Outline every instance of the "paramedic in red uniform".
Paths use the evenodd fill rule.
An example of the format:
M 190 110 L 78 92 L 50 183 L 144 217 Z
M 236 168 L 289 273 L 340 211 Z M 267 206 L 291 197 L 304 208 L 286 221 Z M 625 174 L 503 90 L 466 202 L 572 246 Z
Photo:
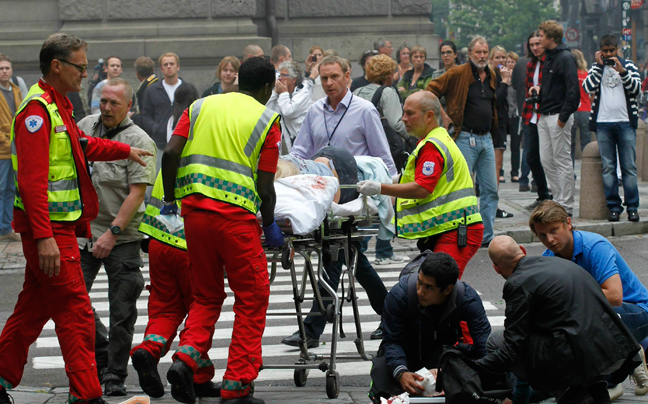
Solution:
M 67 97 L 68 92 L 79 92 L 82 79 L 87 77 L 87 43 L 77 37 L 57 32 L 47 38 L 40 51 L 40 67 L 43 77 L 32 87 L 17 112 L 11 131 L 13 168 L 16 172 L 16 197 L 14 205 L 14 230 L 21 234 L 23 251 L 27 262 L 23 287 L 13 313 L 8 319 L 0 336 L 0 404 L 10 403 L 7 390 L 19 385 L 27 359 L 29 347 L 37 338 L 48 319 L 54 320 L 70 386 L 68 402 L 104 403 L 97 373 L 94 353 L 95 335 L 94 317 L 82 273 L 76 236 L 89 237 L 89 222 L 98 215 L 98 200 L 88 172 L 86 160 L 101 161 L 128 159 L 146 165 L 139 156 L 151 156 L 151 153 L 122 143 L 85 136 L 78 128 L 72 115 L 73 107 Z
M 280 116 L 265 107 L 275 85 L 275 68 L 264 58 L 250 58 L 241 65 L 239 72 L 239 92 L 209 96 L 194 102 L 181 118 L 164 152 L 162 163 L 164 190 L 162 214 L 177 211 L 175 197 L 183 198 L 181 211 L 184 219 L 187 247 L 191 263 L 192 286 L 194 297 L 173 363 L 167 374 L 173 398 L 184 403 L 194 403 L 193 375 L 197 370 L 200 359 L 211 347 L 215 324 L 219 317 L 226 294 L 224 290 L 224 269 L 235 298 L 233 309 L 236 314 L 229 351 L 228 364 L 222 381 L 221 404 L 262 404 L 263 400 L 251 396 L 250 383 L 257 378 L 262 363 L 261 344 L 269 298 L 269 283 L 267 263 L 260 239 L 261 230 L 255 215 L 260 209 L 266 244 L 275 247 L 283 245 L 283 235 L 274 221 L 275 194 L 273 181 L 279 154 L 281 134 L 278 124 Z

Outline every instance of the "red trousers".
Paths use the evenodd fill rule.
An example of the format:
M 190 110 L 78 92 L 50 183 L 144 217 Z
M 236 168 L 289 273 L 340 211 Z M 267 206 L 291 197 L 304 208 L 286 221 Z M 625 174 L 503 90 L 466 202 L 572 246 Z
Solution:
M 40 269 L 37 244 L 31 233 L 21 232 L 23 252 L 27 261 L 23 289 L 20 293 L 13 313 L 8 319 L 0 336 L 0 385 L 12 389 L 20 383 L 28 356 L 29 347 L 39 336 L 45 324 L 50 318 L 54 321 L 70 385 L 70 401 L 95 399 L 102 396 L 102 390 L 98 378 L 95 360 L 95 325 L 93 312 L 86 288 L 80 263 L 80 254 L 73 226 L 62 230 L 56 229 L 54 234 L 60 253 L 60 272 L 58 276 L 49 277 Z
M 217 213 L 203 210 L 194 210 L 184 216 L 187 245 L 191 263 L 192 285 L 194 300 L 181 335 L 180 345 L 173 358 L 180 359 L 196 372 L 199 358 L 211 348 L 215 324 L 219 317 L 226 294 L 224 288 L 224 269 L 227 273 L 229 285 L 235 296 L 233 309 L 235 314 L 227 367 L 223 380 L 221 396 L 226 399 L 249 395 L 249 384 L 257 378 L 259 370 L 262 365 L 261 342 L 265 325 L 270 289 L 266 257 L 260 241 L 261 230 L 256 220 L 231 220 Z
M 149 245 L 149 263 L 150 285 L 146 288 L 150 291 L 148 303 L 148 312 L 149 320 L 145 332 L 144 342 L 131 350 L 131 356 L 137 349 L 146 349 L 157 361 L 167 353 L 177 333 L 178 328 L 187 315 L 193 300 L 191 285 L 191 270 L 188 252 L 174 247 L 151 238 Z M 194 375 L 194 383 L 204 383 L 211 380 L 214 376 L 214 367 L 205 351 L 201 356 L 197 371 Z
M 484 228 L 482 224 L 472 224 L 468 229 L 468 241 L 466 247 L 459 247 L 457 244 L 457 238 L 458 234 L 457 230 L 450 231 L 442 234 L 437 238 L 433 248 L 433 252 L 442 252 L 446 253 L 454 258 L 459 268 L 459 278 L 460 280 L 468 263 L 480 248 L 483 236 L 483 232 Z M 463 335 L 464 343 L 470 344 L 474 343 L 470 334 L 466 322 L 460 322 Z

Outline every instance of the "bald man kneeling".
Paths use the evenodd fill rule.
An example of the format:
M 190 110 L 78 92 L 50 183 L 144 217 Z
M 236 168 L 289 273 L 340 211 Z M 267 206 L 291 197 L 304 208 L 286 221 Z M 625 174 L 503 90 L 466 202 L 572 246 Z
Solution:
M 508 236 L 498 236 L 491 242 L 488 252 L 496 272 L 506 279 L 503 290 L 503 297 L 506 302 L 506 316 L 504 333 L 495 350 L 476 362 L 485 370 L 494 373 L 513 372 L 518 378 L 528 382 L 533 389 L 555 396 L 558 404 L 569 403 L 610 403 L 605 375 L 622 380 L 634 369 L 632 358 L 636 356 L 639 346 L 610 305 L 595 280 L 584 270 L 570 261 L 553 257 L 527 257 L 525 249 Z

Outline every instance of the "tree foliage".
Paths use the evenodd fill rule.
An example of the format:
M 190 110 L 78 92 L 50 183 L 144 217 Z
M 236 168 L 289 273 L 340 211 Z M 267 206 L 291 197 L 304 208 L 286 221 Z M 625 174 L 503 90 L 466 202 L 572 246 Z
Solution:
M 451 4 L 448 20 L 448 27 L 451 34 L 458 46 L 467 46 L 474 35 L 483 35 L 492 46 L 497 45 L 503 45 L 507 50 L 518 50 L 518 45 L 526 43 L 527 36 L 543 21 L 550 19 L 559 19 L 560 14 L 554 5 L 554 0 L 454 0 Z

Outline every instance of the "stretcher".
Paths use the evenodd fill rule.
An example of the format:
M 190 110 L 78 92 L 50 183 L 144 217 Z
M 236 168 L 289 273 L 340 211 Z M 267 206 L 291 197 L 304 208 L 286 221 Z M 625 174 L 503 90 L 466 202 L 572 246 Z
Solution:
M 264 365 L 262 369 L 294 369 L 294 381 L 296 386 L 305 387 L 310 369 L 318 369 L 326 374 L 326 393 L 329 398 L 338 398 L 340 382 L 336 366 L 338 361 L 363 359 L 369 362 L 374 357 L 365 350 L 356 292 L 355 275 L 359 255 L 354 243 L 366 237 L 378 235 L 378 230 L 373 227 L 378 218 L 370 213 L 369 205 L 365 196 L 363 201 L 361 214 L 342 217 L 329 213 L 318 228 L 310 234 L 300 236 L 291 234 L 291 228 L 280 224 L 285 235 L 285 247 L 278 249 L 267 248 L 265 252 L 270 266 L 270 284 L 275 278 L 279 264 L 285 270 L 290 271 L 295 312 L 289 313 L 268 311 L 267 316 L 296 316 L 300 335 L 298 360 L 293 365 Z M 309 314 L 310 306 L 304 314 L 302 304 L 311 302 L 317 307 L 313 315 L 322 315 L 332 326 L 332 335 L 329 354 L 323 355 L 314 354 L 308 350 L 304 325 L 304 317 Z M 344 302 L 351 304 L 356 331 L 355 342 L 358 355 L 336 355 L 338 337 L 345 338 L 342 318 Z M 345 267 L 341 273 L 340 286 L 336 293 L 324 276 L 325 270 L 325 261 L 338 259 L 339 254 L 344 254 Z M 295 263 L 296 255 L 304 259 L 303 269 L 300 273 Z M 322 286 L 330 296 L 322 296 L 319 292 L 318 284 Z

